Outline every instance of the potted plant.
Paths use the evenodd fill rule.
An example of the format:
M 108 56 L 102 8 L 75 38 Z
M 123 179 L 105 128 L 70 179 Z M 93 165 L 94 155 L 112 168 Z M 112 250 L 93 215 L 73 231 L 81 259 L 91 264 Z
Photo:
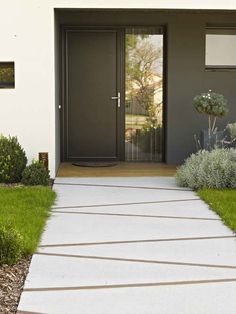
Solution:
M 194 97 L 193 103 L 195 108 L 199 113 L 208 115 L 208 130 L 201 130 L 200 142 L 201 148 L 204 149 L 210 150 L 217 146 L 219 147 L 223 141 L 224 137 L 224 131 L 218 131 L 216 125 L 216 119 L 225 116 L 228 112 L 227 101 L 223 95 L 212 92 L 210 89 L 207 93 L 203 93 Z
M 229 123 L 226 127 L 226 135 L 224 141 L 225 147 L 227 147 L 236 148 L 236 122 L 232 123 Z

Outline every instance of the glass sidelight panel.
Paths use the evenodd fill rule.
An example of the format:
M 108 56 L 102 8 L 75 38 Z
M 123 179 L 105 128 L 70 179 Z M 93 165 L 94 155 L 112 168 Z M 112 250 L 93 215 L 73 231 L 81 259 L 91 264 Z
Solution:
M 126 63 L 125 78 L 125 156 L 127 161 L 163 161 L 163 33 L 162 29 L 143 29 L 133 28 L 126 30 L 126 36 L 125 41 L 126 45 L 125 54 Z

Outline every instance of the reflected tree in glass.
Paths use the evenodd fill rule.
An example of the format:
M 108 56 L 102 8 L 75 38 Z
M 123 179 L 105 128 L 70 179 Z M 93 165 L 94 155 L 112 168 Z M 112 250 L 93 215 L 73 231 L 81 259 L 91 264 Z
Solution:
M 163 82 L 162 75 L 163 53 L 163 36 L 150 34 L 126 34 L 126 160 L 162 161 L 162 157 L 162 99 L 162 88 Z

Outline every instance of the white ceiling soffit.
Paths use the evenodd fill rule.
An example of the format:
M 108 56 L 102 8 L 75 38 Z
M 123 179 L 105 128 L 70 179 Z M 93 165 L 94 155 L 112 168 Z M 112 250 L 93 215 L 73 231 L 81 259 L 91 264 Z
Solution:
M 236 0 L 174 0 L 89 0 L 85 1 L 77 0 L 53 0 L 56 8 L 103 8 L 120 9 L 124 8 L 129 9 L 186 9 L 190 10 L 194 9 L 199 10 L 236 10 Z

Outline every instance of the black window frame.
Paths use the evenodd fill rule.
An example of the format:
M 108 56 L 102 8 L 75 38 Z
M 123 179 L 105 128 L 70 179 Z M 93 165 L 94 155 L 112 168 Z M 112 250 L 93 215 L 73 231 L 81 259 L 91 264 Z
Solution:
M 0 74 L 0 89 L 14 89 L 15 87 L 15 62 L 11 61 L 0 61 L 0 73 L 1 71 L 1 69 L 8 68 L 13 70 L 13 74 L 12 81 L 2 80 L 1 81 L 1 72 Z

